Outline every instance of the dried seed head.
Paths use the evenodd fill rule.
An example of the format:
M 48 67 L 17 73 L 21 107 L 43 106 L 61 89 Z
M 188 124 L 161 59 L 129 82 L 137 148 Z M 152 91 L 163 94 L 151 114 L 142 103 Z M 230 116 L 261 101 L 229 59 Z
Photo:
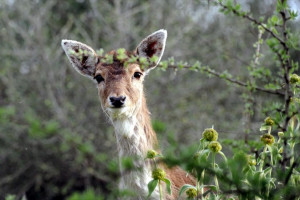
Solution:
M 208 146 L 208 147 L 213 153 L 217 153 L 221 151 L 222 149 L 222 147 L 220 143 L 216 141 L 212 141 Z
M 188 198 L 195 198 L 197 196 L 197 192 L 196 189 L 192 188 L 188 188 L 190 189 L 186 190 L 186 194 Z
M 152 178 L 156 180 L 164 180 L 166 175 L 166 172 L 163 170 L 159 168 L 157 168 L 153 170 L 152 173 Z
M 151 159 L 155 158 L 155 157 L 157 154 L 157 152 L 153 150 L 149 150 L 147 153 L 147 154 L 146 158 Z
M 290 81 L 292 84 L 296 84 L 300 82 L 300 77 L 296 74 L 292 74 L 290 77 Z
M 248 158 L 248 164 L 251 166 L 256 166 L 256 164 L 257 164 L 255 159 L 253 159 L 250 155 Z
M 273 136 L 269 134 L 264 134 L 266 135 L 261 136 L 261 141 L 266 145 L 272 145 L 273 144 L 275 140 Z
M 209 129 L 205 129 L 203 133 L 203 138 L 208 141 L 216 141 L 218 138 L 218 133 L 212 128 L 207 128 Z
M 268 116 L 265 120 L 265 125 L 270 126 L 274 125 L 274 121 L 269 117 Z

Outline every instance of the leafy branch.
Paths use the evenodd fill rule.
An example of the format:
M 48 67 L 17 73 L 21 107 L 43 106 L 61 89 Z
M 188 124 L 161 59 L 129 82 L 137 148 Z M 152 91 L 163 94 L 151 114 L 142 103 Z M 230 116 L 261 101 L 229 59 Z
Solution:
M 272 90 L 255 86 L 251 85 L 250 85 L 246 83 L 230 77 L 231 76 L 226 76 L 226 73 L 222 72 L 224 73 L 217 72 L 214 70 L 206 66 L 201 66 L 199 69 L 202 71 L 214 76 L 225 80 L 231 83 L 244 87 L 249 87 L 249 86 L 254 90 L 255 90 L 271 94 L 279 95 L 284 96 L 284 94 L 282 91 L 278 90 Z M 185 65 L 187 66 L 172 65 L 168 65 L 167 68 L 176 69 L 184 68 L 186 69 L 190 69 L 194 70 L 195 68 L 195 66 Z
M 252 22 L 256 25 L 261 26 L 263 28 L 275 38 L 284 46 L 286 46 L 286 44 L 284 40 L 277 35 L 269 28 L 263 23 L 250 16 L 251 15 L 243 11 L 240 11 L 240 7 L 238 3 L 236 6 L 232 6 L 232 2 L 231 1 L 227 1 L 227 5 L 226 5 L 220 0 L 217 3 L 217 5 L 219 5 L 224 9 L 230 11 L 234 14 L 238 16 L 240 16 L 246 19 L 247 19 Z

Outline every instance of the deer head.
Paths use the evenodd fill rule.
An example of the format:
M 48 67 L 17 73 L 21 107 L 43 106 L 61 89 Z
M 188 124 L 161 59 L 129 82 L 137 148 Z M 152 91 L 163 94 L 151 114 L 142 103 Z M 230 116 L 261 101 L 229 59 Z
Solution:
M 118 59 L 116 51 L 112 51 L 108 53 L 113 59 L 111 63 L 101 62 L 101 57 L 97 55 L 95 51 L 91 47 L 79 42 L 71 40 L 62 40 L 62 46 L 73 67 L 81 74 L 88 77 L 93 80 L 94 80 L 97 85 L 99 95 L 102 107 L 105 113 L 107 113 L 110 119 L 115 120 L 113 119 L 128 118 L 135 114 L 139 109 L 141 107 L 143 95 L 143 82 L 145 75 L 159 63 L 164 51 L 167 34 L 167 30 L 160 30 L 153 33 L 147 37 L 137 46 L 136 50 L 132 52 L 128 51 L 125 52 L 127 56 L 136 56 L 139 58 L 146 58 L 148 61 L 156 55 L 156 62 L 144 68 L 138 62 L 130 63 L 125 67 L 123 62 Z M 77 54 L 79 52 L 85 52 L 83 55 Z

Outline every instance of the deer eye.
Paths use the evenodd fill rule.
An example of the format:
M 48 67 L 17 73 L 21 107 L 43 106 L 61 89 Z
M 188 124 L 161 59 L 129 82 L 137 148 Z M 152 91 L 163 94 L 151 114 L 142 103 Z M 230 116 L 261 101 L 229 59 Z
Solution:
M 142 75 L 142 73 L 140 72 L 135 72 L 134 74 L 134 78 L 139 79 L 140 79 L 140 78 Z
M 98 83 L 98 84 L 102 82 L 103 80 L 104 82 L 104 78 L 99 74 L 94 77 L 94 78 Z

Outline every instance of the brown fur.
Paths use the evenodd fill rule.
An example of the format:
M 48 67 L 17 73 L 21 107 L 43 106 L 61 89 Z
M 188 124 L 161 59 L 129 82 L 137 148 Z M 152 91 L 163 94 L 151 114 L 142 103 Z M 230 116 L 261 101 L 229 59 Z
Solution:
M 141 67 L 138 63 L 132 63 L 124 68 L 124 61 L 118 61 L 116 50 L 108 53 L 113 56 L 113 63 L 103 63 L 103 57 L 97 57 L 95 51 L 90 47 L 77 41 L 67 40 L 62 40 L 62 46 L 74 68 L 81 74 L 90 78 L 97 78 L 98 82 L 98 91 L 104 112 L 108 115 L 114 126 L 119 150 L 119 157 L 126 156 L 138 156 L 143 159 L 137 160 L 135 165 L 141 167 L 142 171 L 133 171 L 127 175 L 122 176 L 121 185 L 130 186 L 130 188 L 137 192 L 137 199 L 144 199 L 147 194 L 147 184 L 151 179 L 151 171 L 153 168 L 153 162 L 148 160 L 144 161 L 147 151 L 151 149 L 159 151 L 156 134 L 152 128 L 151 120 L 143 90 L 143 81 L 146 74 L 157 65 L 162 56 L 166 42 L 167 34 L 166 30 L 159 30 L 145 38 L 137 47 L 135 51 L 131 52 L 127 51 L 125 52 L 128 57 L 133 56 L 143 57 L 149 60 L 154 56 L 158 57 L 157 63 L 153 63 L 145 69 Z M 172 181 L 172 195 L 168 195 L 165 191 L 165 199 L 171 200 L 177 199 L 180 188 L 185 184 L 190 184 L 195 185 L 195 180 L 192 176 L 187 176 L 185 171 L 178 167 L 168 168 L 160 162 L 159 167 L 166 171 L 167 177 Z M 113 98 L 122 98 L 122 108 L 113 105 L 112 100 L 109 100 Z M 79 52 L 79 50 L 85 51 L 89 54 L 80 57 L 71 51 Z M 152 194 L 151 199 L 157 199 L 159 194 L 157 190 Z M 139 77 L 134 74 L 143 74 Z
M 175 167 L 171 168 L 165 168 L 167 175 L 168 179 L 169 178 L 172 183 L 172 196 L 167 196 L 170 200 L 177 199 L 181 188 L 184 184 L 196 185 L 196 179 L 183 170 L 179 167 Z
M 114 55 L 114 60 L 112 64 L 103 63 L 99 63 L 96 68 L 95 75 L 95 76 L 99 74 L 105 79 L 105 85 L 104 89 L 101 88 L 99 89 L 100 99 L 106 100 L 108 97 L 112 95 L 117 96 L 124 96 L 129 97 L 129 98 L 133 105 L 138 101 L 139 95 L 140 97 L 139 92 L 136 88 L 132 87 L 131 88 L 131 84 L 134 80 L 136 83 L 136 84 L 141 85 L 142 84 L 142 80 L 135 80 L 133 78 L 133 74 L 136 72 L 142 72 L 142 71 L 137 64 L 131 64 L 126 68 L 125 69 L 123 63 L 116 59 L 115 56 L 115 52 L 113 51 L 109 53 Z M 106 106 L 108 106 L 107 102 L 102 102 Z
M 107 99 L 107 97 L 113 93 L 117 95 L 121 95 L 124 93 L 129 97 L 133 104 L 137 102 L 138 98 L 142 98 L 142 105 L 140 109 L 137 113 L 138 125 L 135 129 L 142 129 L 147 139 L 147 145 L 140 143 L 140 148 L 144 154 L 150 149 L 155 149 L 159 151 L 158 147 L 158 143 L 156 135 L 152 127 L 150 115 L 146 103 L 146 99 L 143 93 L 141 97 L 131 86 L 131 79 L 134 72 L 139 71 L 143 71 L 136 65 L 130 65 L 126 70 L 123 66 L 119 61 L 115 61 L 111 64 L 99 64 L 96 69 L 96 74 L 101 72 L 101 74 L 106 80 L 106 84 L 110 86 L 103 90 L 103 92 L 99 91 L 101 99 Z M 178 193 L 180 189 L 184 184 L 188 184 L 195 185 L 196 181 L 191 175 L 187 175 L 185 171 L 178 167 L 168 168 L 164 165 L 160 163 L 160 167 L 165 169 L 167 176 L 172 182 L 172 196 L 166 196 L 167 199 L 174 199 L 178 198 Z M 144 80 L 138 80 L 142 82 Z M 142 87 L 142 83 L 140 86 Z

